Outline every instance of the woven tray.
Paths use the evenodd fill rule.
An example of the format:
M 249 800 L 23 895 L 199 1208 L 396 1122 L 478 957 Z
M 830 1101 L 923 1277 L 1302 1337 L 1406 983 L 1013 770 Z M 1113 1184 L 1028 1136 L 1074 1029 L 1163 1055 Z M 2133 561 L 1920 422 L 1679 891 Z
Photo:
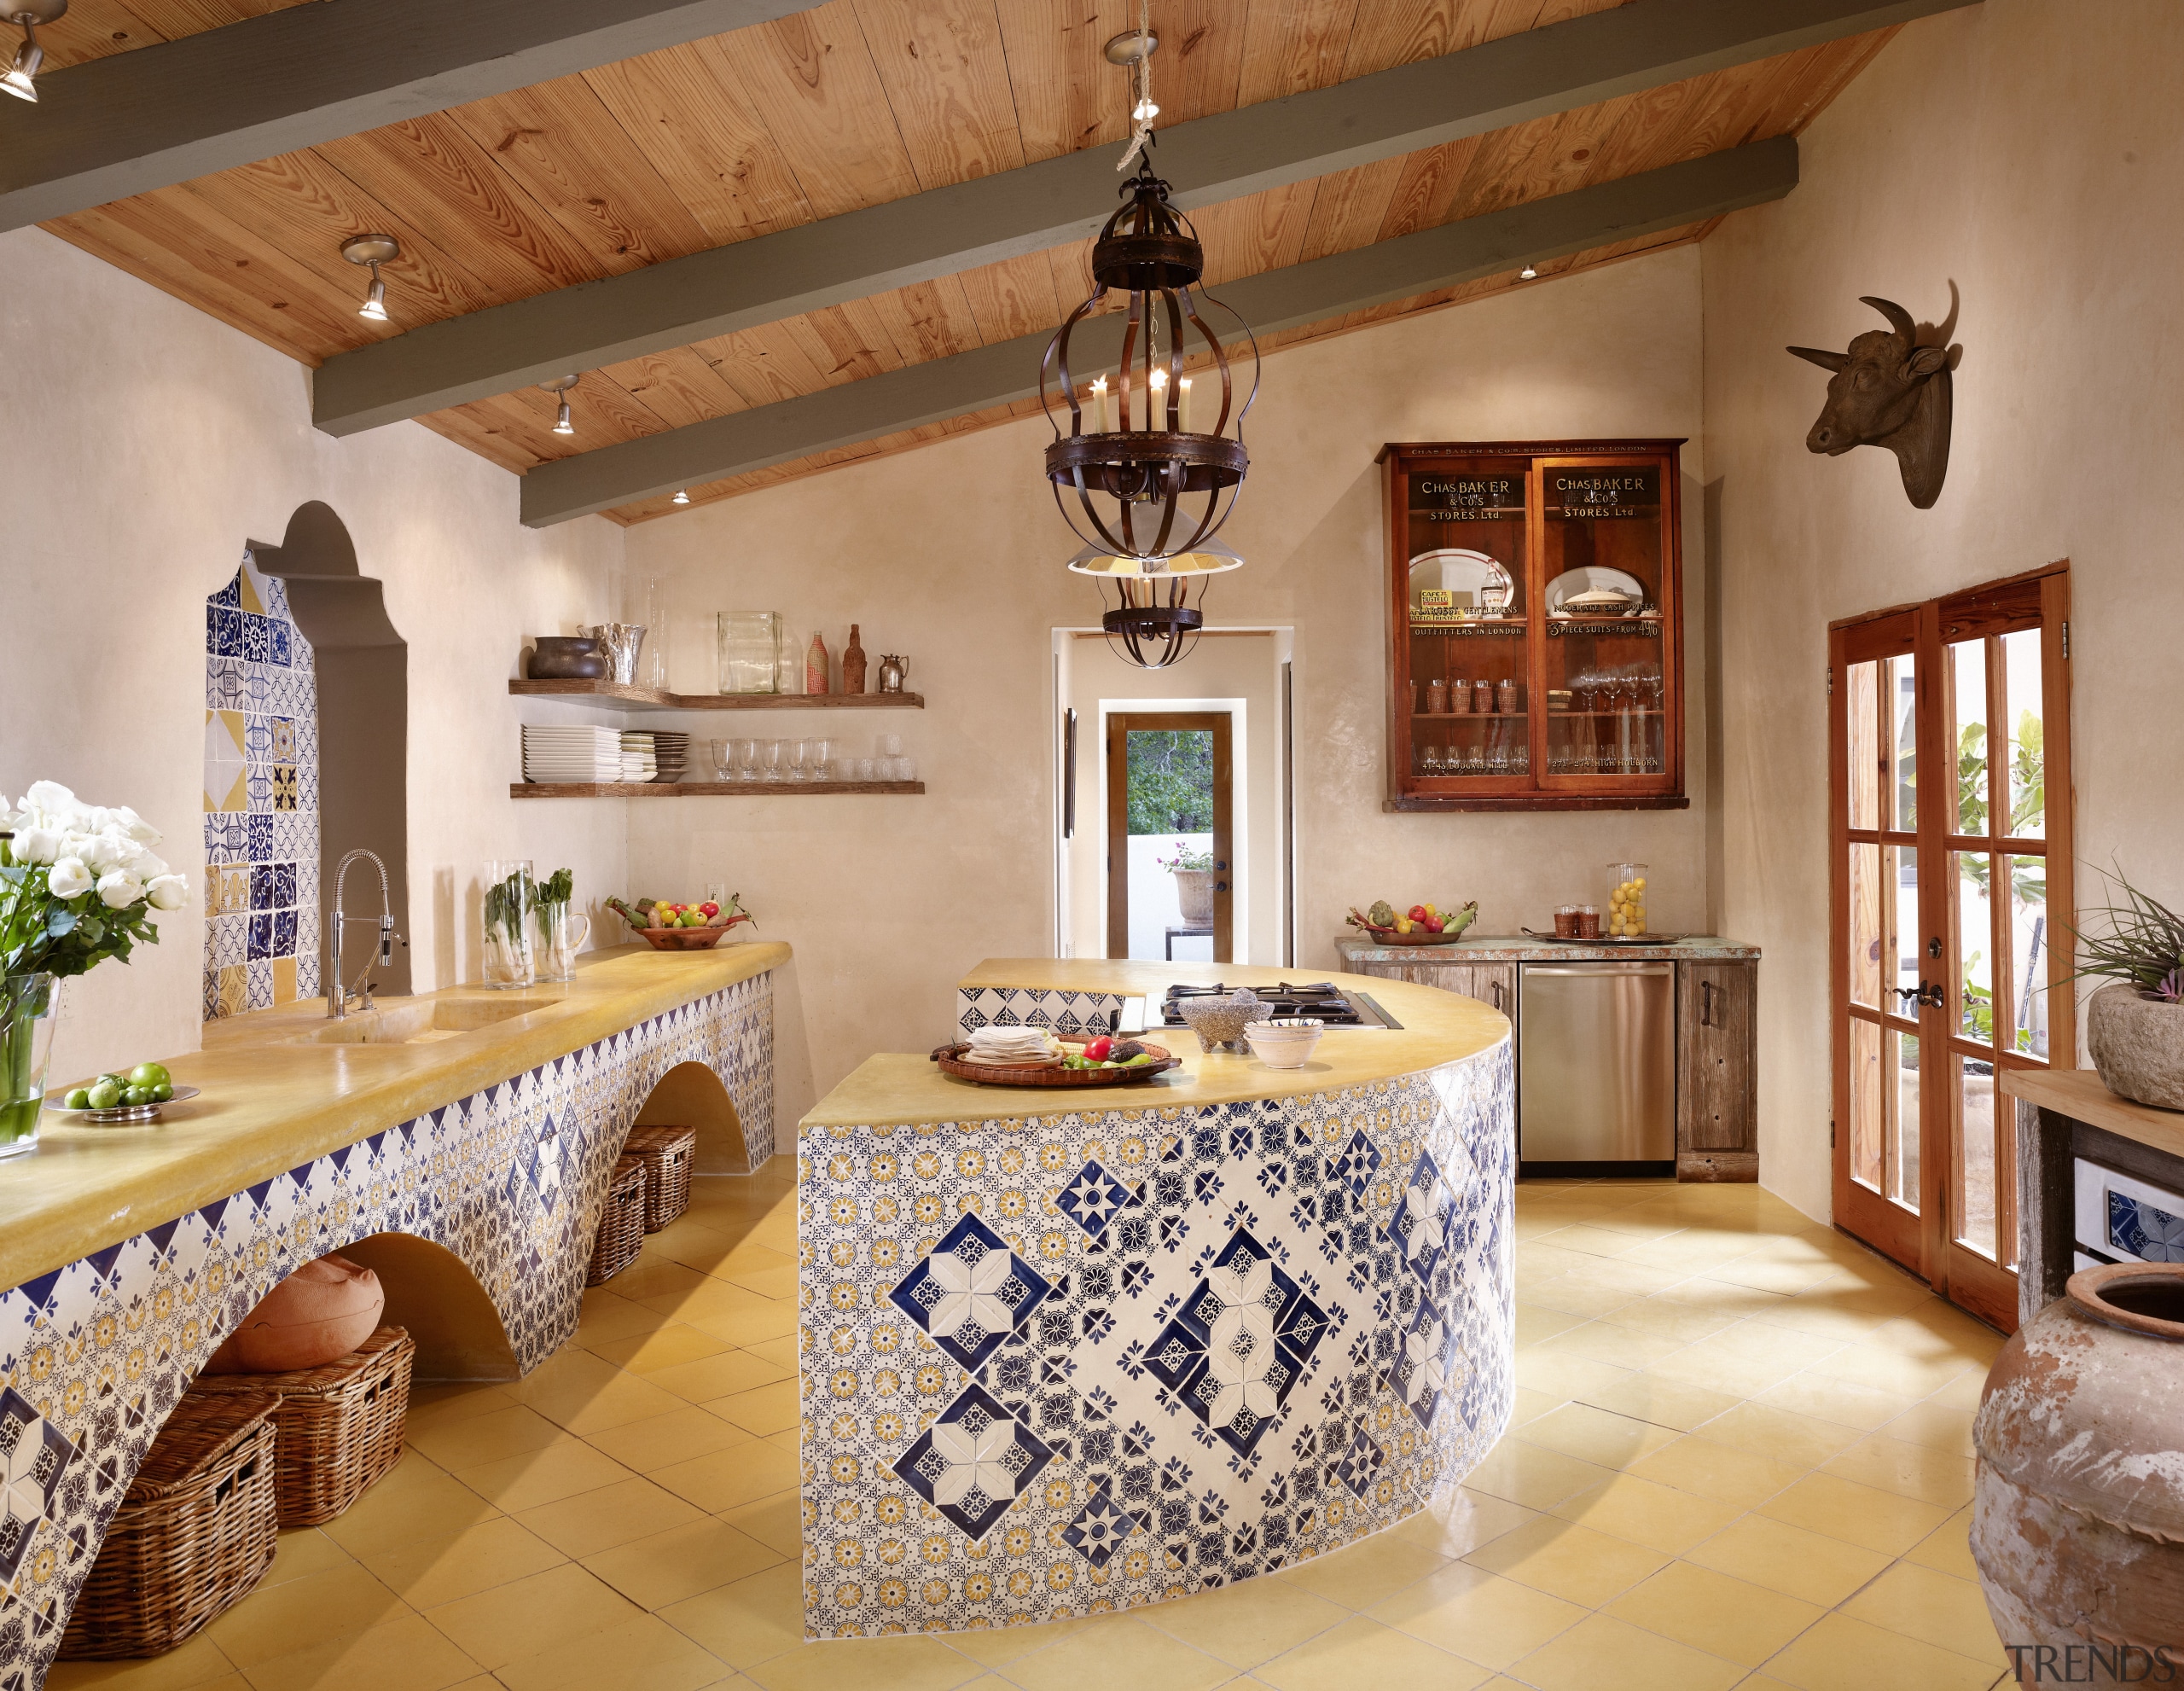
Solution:
M 646 1216 L 646 1165 L 642 1159 L 624 1153 L 617 1159 L 595 1242 L 586 1279 L 587 1286 L 600 1286 L 633 1264 L 642 1250 Z
M 253 1589 L 270 1566 L 278 1544 L 276 1495 L 276 1432 L 265 1408 L 243 1400 L 184 1395 L 160 1431 L 116 1513 L 73 1610 L 58 1654 L 69 1659 L 105 1659 L 159 1655 L 183 1642 Z
M 944 1074 L 979 1084 L 1015 1087 L 1075 1087 L 1110 1086 L 1138 1083 L 1181 1066 L 1181 1060 L 1170 1055 L 1162 1061 L 1133 1068 L 1073 1070 L 1060 1066 L 1017 1066 L 980 1065 L 961 1060 L 961 1054 L 970 1049 L 967 1043 L 938 1047 L 931 1055 Z M 1163 1050 L 1166 1048 L 1148 1045 L 1147 1049 Z
M 624 1153 L 640 1158 L 646 1166 L 645 1233 L 659 1232 L 677 1218 L 688 1208 L 697 1135 L 694 1127 L 684 1125 L 654 1125 L 633 1128 L 625 1141 Z
M 317 1525 L 339 1516 L 399 1461 L 404 1448 L 407 1406 L 415 1348 L 405 1328 L 384 1325 L 347 1356 L 317 1368 L 270 1374 L 204 1374 L 193 1382 L 189 1397 L 253 1403 L 270 1412 L 277 1437 L 276 1491 L 279 1525 L 287 1527 Z

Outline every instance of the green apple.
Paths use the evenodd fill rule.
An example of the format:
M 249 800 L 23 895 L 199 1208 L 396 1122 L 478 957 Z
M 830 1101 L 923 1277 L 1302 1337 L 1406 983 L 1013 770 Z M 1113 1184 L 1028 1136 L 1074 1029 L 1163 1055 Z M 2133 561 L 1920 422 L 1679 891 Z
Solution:
M 119 1103 L 122 1096 L 122 1090 L 109 1078 L 103 1077 L 88 1090 L 88 1107 L 94 1109 L 107 1109 L 114 1107 Z
M 78 1087 L 67 1091 L 64 1107 L 73 1111 L 90 1107 L 90 1091 L 89 1088 Z
M 147 1062 L 138 1065 L 130 1072 L 127 1079 L 129 1084 L 148 1088 L 171 1083 L 171 1075 L 164 1066 L 157 1063 Z

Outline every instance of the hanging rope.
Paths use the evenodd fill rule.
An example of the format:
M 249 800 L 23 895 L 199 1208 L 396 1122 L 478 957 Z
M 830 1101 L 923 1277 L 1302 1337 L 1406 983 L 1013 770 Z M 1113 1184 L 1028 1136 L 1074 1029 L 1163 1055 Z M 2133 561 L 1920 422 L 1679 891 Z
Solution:
M 1146 148 L 1153 134 L 1153 121 L 1160 109 L 1152 98 L 1150 75 L 1151 34 L 1149 22 L 1149 0 L 1140 0 L 1138 35 L 1141 49 L 1133 66 L 1131 118 L 1133 125 L 1132 137 L 1115 168 L 1118 173 L 1127 171 Z

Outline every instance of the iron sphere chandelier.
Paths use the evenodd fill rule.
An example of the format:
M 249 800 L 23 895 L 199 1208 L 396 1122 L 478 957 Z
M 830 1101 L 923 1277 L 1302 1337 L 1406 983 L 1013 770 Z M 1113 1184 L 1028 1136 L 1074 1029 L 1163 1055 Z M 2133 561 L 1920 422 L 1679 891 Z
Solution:
M 1093 291 L 1055 332 L 1042 363 L 1041 400 L 1055 435 L 1044 460 L 1060 511 L 1083 545 L 1067 567 L 1113 586 L 1117 600 L 1101 622 L 1117 654 L 1141 668 L 1166 667 L 1185 656 L 1202 624 L 1205 584 L 1245 561 L 1213 538 L 1229 514 L 1249 467 L 1241 422 L 1257 393 L 1259 361 L 1256 342 L 1240 317 L 1203 292 L 1204 248 L 1150 163 L 1152 107 L 1146 67 L 1154 41 L 1144 27 L 1108 44 L 1109 58 L 1134 70 L 1136 131 L 1123 162 L 1139 157 L 1138 172 L 1121 187 L 1126 200 L 1105 224 L 1092 251 Z M 1250 352 L 1250 382 L 1241 392 L 1221 337 L 1205 320 L 1208 309 L 1231 321 Z M 1107 357 L 1086 352 L 1085 341 L 1112 345 L 1106 333 L 1088 327 L 1111 315 L 1123 318 L 1120 354 L 1110 372 Z M 1189 603 L 1194 581 L 1201 606 Z

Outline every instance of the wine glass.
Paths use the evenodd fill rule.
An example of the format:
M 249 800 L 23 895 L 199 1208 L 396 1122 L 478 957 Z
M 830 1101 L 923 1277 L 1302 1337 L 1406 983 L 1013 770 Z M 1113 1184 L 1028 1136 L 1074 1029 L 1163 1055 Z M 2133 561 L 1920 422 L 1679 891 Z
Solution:
M 810 778 L 816 782 L 830 780 L 833 758 L 833 743 L 829 738 L 818 737 L 809 741 Z
M 759 779 L 767 783 L 780 782 L 783 778 L 782 765 L 784 742 L 777 738 L 762 742 L 759 750 Z
M 788 743 L 788 781 L 801 783 L 808 779 L 806 765 L 809 753 L 809 741 L 798 737 Z
M 1440 777 L 1443 773 L 1443 761 L 1441 749 L 1438 745 L 1427 744 L 1420 753 L 1420 774 L 1428 778 Z

